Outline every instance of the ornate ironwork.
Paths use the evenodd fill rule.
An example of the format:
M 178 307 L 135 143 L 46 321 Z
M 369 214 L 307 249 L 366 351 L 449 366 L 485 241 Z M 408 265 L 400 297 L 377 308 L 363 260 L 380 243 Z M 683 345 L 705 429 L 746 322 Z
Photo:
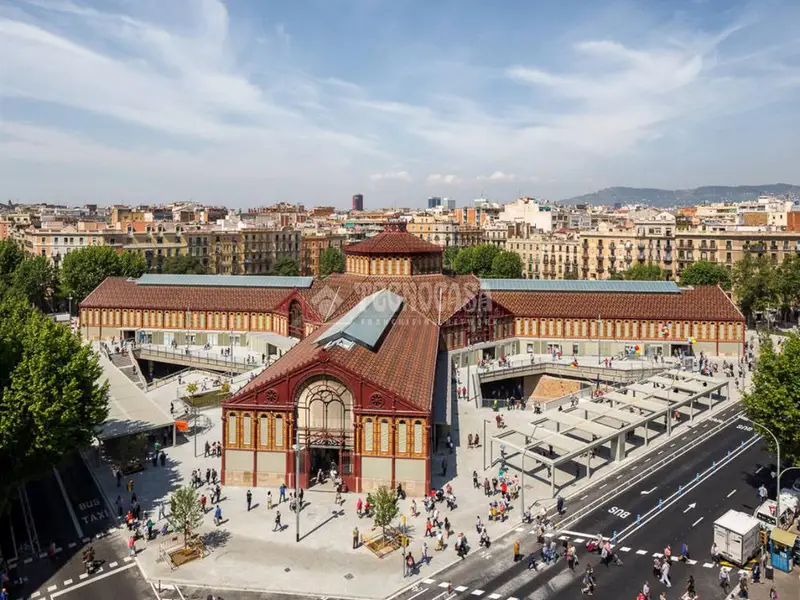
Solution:
M 370 396 L 369 401 L 373 407 L 380 408 L 384 406 L 385 402 L 383 395 L 379 392 L 375 392 Z

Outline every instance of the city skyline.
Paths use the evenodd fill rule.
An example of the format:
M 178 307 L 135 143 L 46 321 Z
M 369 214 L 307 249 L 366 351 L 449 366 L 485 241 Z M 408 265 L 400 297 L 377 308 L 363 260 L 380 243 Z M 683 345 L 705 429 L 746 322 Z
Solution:
M 450 196 L 462 204 L 484 192 L 488 198 L 509 199 L 520 193 L 555 200 L 618 185 L 680 189 L 709 184 L 734 185 L 798 180 L 794 160 L 800 116 L 791 108 L 800 87 L 800 48 L 790 32 L 800 7 L 789 1 L 726 3 L 724 12 L 712 1 L 609 3 L 589 8 L 582 3 L 552 3 L 537 12 L 521 1 L 490 9 L 478 2 L 406 3 L 402 8 L 378 1 L 285 3 L 223 2 L 207 0 L 165 9 L 161 3 L 106 3 L 21 0 L 0 6 L 0 46 L 6 46 L 0 78 L 0 198 L 24 202 L 169 202 L 189 200 L 243 207 L 279 201 L 348 206 L 353 194 L 364 193 L 366 207 L 395 205 L 422 206 L 428 196 Z

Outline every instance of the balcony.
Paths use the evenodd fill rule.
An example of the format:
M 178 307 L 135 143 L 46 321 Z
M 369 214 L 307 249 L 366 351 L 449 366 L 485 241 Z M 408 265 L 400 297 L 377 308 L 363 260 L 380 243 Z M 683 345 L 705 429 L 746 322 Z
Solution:
M 743 251 L 748 252 L 761 253 L 766 251 L 766 244 L 762 242 L 755 243 L 745 243 L 744 248 L 743 246 Z

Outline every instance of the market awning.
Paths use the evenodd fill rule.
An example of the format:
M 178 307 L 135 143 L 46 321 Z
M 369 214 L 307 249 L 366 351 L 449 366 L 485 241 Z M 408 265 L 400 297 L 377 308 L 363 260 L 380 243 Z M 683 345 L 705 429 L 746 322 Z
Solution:
M 793 547 L 798 536 L 795 534 L 785 530 L 778 528 L 773 528 L 771 532 L 771 537 L 772 541 L 781 545 L 791 548 Z

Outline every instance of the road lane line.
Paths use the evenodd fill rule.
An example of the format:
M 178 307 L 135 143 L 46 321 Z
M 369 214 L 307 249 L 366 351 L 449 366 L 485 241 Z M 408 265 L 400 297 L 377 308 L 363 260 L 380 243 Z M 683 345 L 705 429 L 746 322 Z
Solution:
M 763 470 L 763 468 L 765 467 L 761 466 L 754 472 L 757 474 L 762 470 Z
M 603 485 L 599 487 L 599 489 L 603 489 L 609 485 L 606 483 L 604 484 Z
M 631 550 L 631 548 L 626 546 L 624 546 L 620 548 L 620 551 L 625 552 L 630 552 Z
M 700 517 L 699 519 L 692 524 L 692 527 L 694 527 L 702 521 L 704 517 Z
M 727 495 L 727 498 L 729 498 L 736 493 L 736 491 L 738 490 L 734 489 Z
M 84 580 L 84 579 L 88 578 L 88 574 L 84 573 L 85 574 L 80 574 L 79 577 L 80 580 Z
M 132 559 L 133 558 L 129 556 L 127 556 L 122 559 L 126 562 L 130 562 Z
M 64 581 L 64 586 L 68 586 L 72 584 L 73 582 L 72 578 Z
M 487 596 L 492 600 L 499 600 L 501 597 L 501 595 L 499 594 L 494 593 Z
M 705 568 L 713 568 L 714 565 L 711 563 L 703 563 L 702 567 L 703 566 Z
M 689 565 L 693 565 L 697 564 L 697 561 L 692 559 L 687 559 L 687 561 L 686 561 Z
M 437 600 L 442 597 L 448 594 L 448 593 L 449 592 L 445 591 L 433 598 L 433 600 Z
M 76 531 L 78 537 L 80 538 L 84 535 L 72 505 L 68 498 L 67 492 L 57 468 L 53 467 L 53 472 L 61 492 Z
M 77 545 L 78 544 L 74 542 L 70 542 L 68 545 L 68 548 L 75 548 Z
M 472 592 L 472 595 L 479 596 L 483 595 L 485 590 L 477 589 Z
M 47 588 L 48 593 L 49 592 L 52 592 L 56 590 L 57 589 L 57 585 L 52 585 Z
M 580 500 L 584 500 L 584 499 L 588 498 L 588 494 L 580 498 Z
M 109 565 L 110 568 L 114 568 L 118 566 L 118 562 L 114 561 L 116 562 L 111 562 Z
M 453 589 L 457 592 L 463 592 L 467 590 L 469 588 L 466 586 L 459 586 Z
M 638 550 L 637 550 L 636 554 L 639 555 L 643 555 L 647 554 L 647 551 L 645 550 L 640 550 L 642 549 Z
M 410 597 L 408 600 L 412 600 L 418 596 L 427 592 L 428 592 L 429 588 L 424 588 L 418 592 Z
M 31 599 L 36 598 L 38 598 L 41 594 L 41 592 L 39 591 L 35 591 L 37 592 L 32 593 L 30 597 Z

